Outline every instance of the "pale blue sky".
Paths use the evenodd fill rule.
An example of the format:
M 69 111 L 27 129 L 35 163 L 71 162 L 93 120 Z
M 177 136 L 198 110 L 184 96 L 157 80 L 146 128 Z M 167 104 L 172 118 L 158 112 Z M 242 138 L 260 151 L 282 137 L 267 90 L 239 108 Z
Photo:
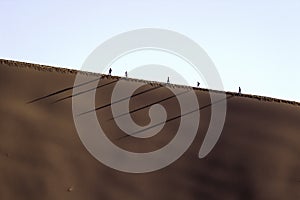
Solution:
M 256 94 L 291 100 L 300 101 L 300 94 L 299 90 L 300 84 L 300 4 L 300 0 L 271 1 L 255 0 L 251 1 L 217 0 L 203 1 L 199 0 L 173 1 L 169 0 L 161 1 L 156 0 L 148 1 L 141 0 L 81 1 L 42 1 L 0 0 L 0 58 L 16 60 L 79 69 L 89 54 L 100 44 L 111 37 L 120 33 L 134 29 L 151 27 L 169 29 L 184 34 L 202 46 L 214 62 L 222 78 L 225 90 L 230 91 L 237 91 L 238 86 L 241 86 L 244 93 Z

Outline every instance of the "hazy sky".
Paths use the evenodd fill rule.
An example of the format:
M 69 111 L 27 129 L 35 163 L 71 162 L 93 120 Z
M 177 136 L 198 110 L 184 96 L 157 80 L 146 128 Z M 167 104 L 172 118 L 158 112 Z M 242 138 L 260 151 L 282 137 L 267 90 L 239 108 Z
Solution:
M 111 37 L 120 33 L 140 28 L 160 28 L 169 29 L 184 34 L 201 45 L 214 62 L 222 78 L 225 90 L 230 91 L 237 91 L 238 86 L 241 86 L 244 93 L 255 94 L 285 99 L 300 101 L 300 36 L 300 0 L 271 1 L 255 0 L 251 1 L 215 0 L 204 1 L 198 0 L 173 1 L 169 0 L 156 0 L 146 1 L 142 0 L 78 1 L 42 1 L 0 0 L 0 58 L 10 59 L 49 65 L 80 69 L 87 56 L 100 44 Z

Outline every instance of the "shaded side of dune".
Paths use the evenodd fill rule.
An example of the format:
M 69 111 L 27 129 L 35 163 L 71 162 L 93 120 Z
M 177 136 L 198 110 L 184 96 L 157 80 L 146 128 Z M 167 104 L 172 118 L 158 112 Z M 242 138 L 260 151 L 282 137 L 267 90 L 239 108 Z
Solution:
M 96 103 L 98 120 L 110 139 L 118 146 L 136 152 L 146 152 L 158 149 L 167 144 L 175 135 L 181 119 L 176 117 L 180 112 L 176 98 L 169 97 L 173 94 L 164 87 L 157 87 L 162 83 L 152 82 L 143 82 L 147 84 L 135 92 L 135 96 L 130 102 L 131 116 L 138 125 L 147 125 L 150 120 L 148 113 L 150 105 L 158 102 L 165 107 L 169 119 L 174 119 L 165 125 L 160 133 L 149 139 L 138 139 L 131 137 L 124 137 L 124 134 L 112 119 L 112 112 L 110 107 L 111 93 L 119 77 L 113 77 L 91 73 L 5 60 L 0 61 L 0 199 L 143 199 L 300 199 L 300 110 L 299 103 L 265 97 L 249 95 L 239 96 L 235 93 L 226 93 L 228 100 L 228 108 L 225 126 L 220 139 L 211 153 L 203 159 L 198 159 L 198 153 L 209 124 L 211 113 L 210 109 L 211 103 L 207 89 L 195 89 L 199 101 L 201 118 L 199 131 L 192 145 L 183 156 L 171 165 L 159 171 L 143 174 L 130 174 L 117 171 L 102 164 L 92 157 L 82 144 L 75 129 L 72 113 L 72 90 L 76 74 L 81 73 L 87 76 L 101 77 L 96 89 L 91 87 L 90 83 L 79 86 L 83 90 L 78 95 L 85 96 L 91 89 L 96 91 Z M 142 80 L 127 79 L 124 89 L 131 84 L 136 84 Z M 187 87 L 173 85 L 180 92 L 185 92 Z

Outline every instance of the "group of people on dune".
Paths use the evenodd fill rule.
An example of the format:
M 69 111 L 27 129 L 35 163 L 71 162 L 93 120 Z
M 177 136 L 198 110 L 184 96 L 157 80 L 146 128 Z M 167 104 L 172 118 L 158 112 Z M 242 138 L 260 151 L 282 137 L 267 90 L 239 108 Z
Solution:
M 107 74 L 111 76 L 112 72 L 112 68 L 109 69 L 109 74 Z M 167 82 L 169 85 L 170 81 L 170 77 L 167 77 Z M 241 95 L 241 87 L 239 87 L 238 94 Z M 127 79 L 128 75 L 128 73 L 126 70 L 125 72 L 125 76 Z M 197 81 L 197 87 L 200 87 L 200 83 L 201 82 Z

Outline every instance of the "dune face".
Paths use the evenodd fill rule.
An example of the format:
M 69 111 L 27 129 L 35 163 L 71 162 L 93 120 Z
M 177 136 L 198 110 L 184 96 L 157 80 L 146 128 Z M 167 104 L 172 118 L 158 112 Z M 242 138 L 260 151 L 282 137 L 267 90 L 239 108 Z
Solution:
M 178 160 L 165 168 L 154 172 L 138 174 L 125 173 L 109 168 L 94 158 L 83 145 L 76 131 L 72 113 L 72 88 L 76 74 L 80 72 L 11 61 L 0 60 L 0 117 L 0 199 L 141 199 L 263 199 L 300 199 L 300 103 L 282 101 L 268 98 L 227 93 L 227 115 L 222 135 L 211 153 L 201 160 L 197 157 L 207 130 L 211 116 L 209 95 L 207 90 L 195 89 L 201 110 L 200 114 L 201 118 L 197 135 L 191 146 Z M 158 134 L 148 139 L 135 138 L 125 135 L 112 118 L 111 106 L 106 106 L 97 110 L 98 120 L 110 140 L 121 148 L 136 152 L 147 152 L 157 150 L 169 143 L 175 135 L 180 123 L 179 117 L 166 124 Z M 136 96 L 130 99 L 130 111 L 169 97 L 172 93 L 166 88 L 162 87 Z M 107 85 L 97 89 L 95 100 L 97 108 L 109 103 L 118 77 L 109 77 L 103 76 L 97 85 Z M 149 106 L 131 113 L 132 118 L 138 125 L 145 126 L 150 122 Z M 175 97 L 159 103 L 165 107 L 168 119 L 181 114 Z M 147 84 L 134 92 L 137 93 L 155 87 L 155 85 Z M 136 80 L 128 80 L 124 85 L 124 89 L 131 84 L 137 84 Z M 100 77 L 95 74 L 86 74 L 86 76 Z M 178 87 L 180 91 L 186 90 Z

